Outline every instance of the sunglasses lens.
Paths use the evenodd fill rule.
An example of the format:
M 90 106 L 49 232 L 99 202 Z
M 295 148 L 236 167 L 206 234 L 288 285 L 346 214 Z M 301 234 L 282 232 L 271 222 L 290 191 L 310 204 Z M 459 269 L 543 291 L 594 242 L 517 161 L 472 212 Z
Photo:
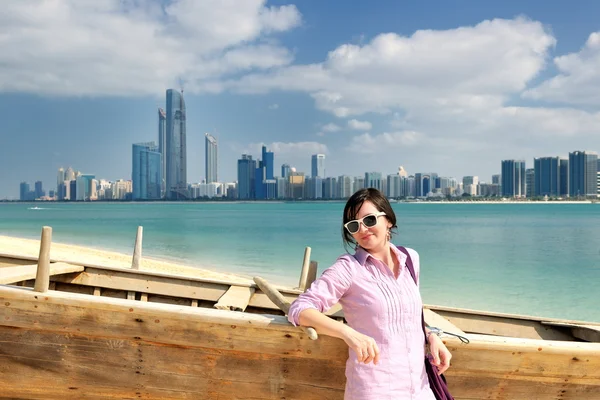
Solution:
M 377 223 L 377 217 L 374 215 L 368 215 L 370 216 L 366 216 L 363 220 L 364 225 L 367 227 L 372 227 L 376 225 Z
M 352 234 L 358 232 L 359 228 L 359 222 L 355 221 L 351 221 L 353 222 L 348 223 L 347 227 L 348 231 Z

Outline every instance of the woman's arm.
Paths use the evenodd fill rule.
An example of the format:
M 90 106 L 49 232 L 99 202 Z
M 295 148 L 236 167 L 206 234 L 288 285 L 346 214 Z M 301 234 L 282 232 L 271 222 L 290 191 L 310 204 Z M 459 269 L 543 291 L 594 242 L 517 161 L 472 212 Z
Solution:
M 316 309 L 308 308 L 300 312 L 299 317 L 299 323 L 303 326 L 310 326 L 316 329 L 318 333 L 339 338 L 345 341 L 347 345 L 355 351 L 357 355 L 357 360 L 366 364 L 372 361 L 376 365 L 379 360 L 379 349 L 374 339 L 358 332 L 347 325 L 337 321 L 323 314 Z

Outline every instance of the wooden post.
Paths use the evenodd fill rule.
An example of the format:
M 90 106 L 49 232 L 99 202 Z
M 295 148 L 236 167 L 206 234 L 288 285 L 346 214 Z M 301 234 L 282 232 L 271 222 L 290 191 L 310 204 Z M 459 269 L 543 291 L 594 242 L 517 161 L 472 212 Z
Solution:
M 132 263 L 132 269 L 134 269 L 138 270 L 140 267 L 142 255 L 142 244 L 143 230 L 143 226 L 138 226 L 133 256 Z
M 38 258 L 38 263 L 34 289 L 37 292 L 43 293 L 48 291 L 49 287 L 50 267 L 50 250 L 52 238 L 52 228 L 48 226 L 44 226 L 42 230 L 39 257 Z
M 287 315 L 289 311 L 290 307 L 290 303 L 283 297 L 279 291 L 264 279 L 257 276 L 252 278 L 262 292 L 266 294 L 269 299 L 281 310 Z M 315 340 L 318 339 L 318 335 L 315 329 L 311 327 L 307 327 L 301 326 L 300 328 L 306 333 L 311 340 Z
M 299 290 L 304 291 L 308 288 L 307 284 L 310 266 L 310 263 L 311 247 L 306 246 L 304 256 L 301 274 L 299 282 Z

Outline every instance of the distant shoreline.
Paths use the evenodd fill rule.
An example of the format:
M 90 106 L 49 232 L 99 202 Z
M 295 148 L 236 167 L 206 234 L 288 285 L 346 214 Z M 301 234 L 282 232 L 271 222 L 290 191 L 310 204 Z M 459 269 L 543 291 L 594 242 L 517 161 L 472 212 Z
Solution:
M 209 199 L 187 200 L 174 201 L 170 200 L 149 200 L 143 201 L 121 200 L 68 201 L 44 200 L 31 201 L 11 200 L 3 199 L 0 203 L 43 205 L 54 204 L 80 204 L 97 203 L 108 204 L 112 203 L 117 204 L 195 204 L 199 203 L 204 204 L 274 204 L 297 203 L 333 203 L 346 202 L 348 199 L 295 199 L 283 200 L 279 199 L 267 200 L 232 200 L 227 199 L 219 200 Z M 600 200 L 415 200 L 411 199 L 407 200 L 388 199 L 392 203 L 439 204 L 592 204 L 596 203 L 600 204 Z

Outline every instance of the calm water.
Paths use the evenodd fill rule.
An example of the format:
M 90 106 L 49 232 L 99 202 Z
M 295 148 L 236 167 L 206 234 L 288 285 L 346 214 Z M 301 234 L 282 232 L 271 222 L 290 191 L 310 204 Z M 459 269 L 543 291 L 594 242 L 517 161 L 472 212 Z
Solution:
M 399 204 L 393 204 L 400 224 L 394 243 L 416 248 L 421 258 L 421 292 L 426 303 L 541 316 L 600 321 L 600 204 Z M 332 263 L 344 250 L 341 239 L 340 226 L 343 203 L 154 203 L 0 204 L 0 235 L 39 238 L 41 226 L 52 225 L 54 241 L 131 253 L 138 224 L 144 226 L 144 255 L 223 271 L 265 276 L 279 283 L 295 285 L 299 276 L 304 247 L 312 246 L 312 259 L 319 261 L 320 272 Z M 39 210 L 29 209 L 34 206 L 43 207 Z

